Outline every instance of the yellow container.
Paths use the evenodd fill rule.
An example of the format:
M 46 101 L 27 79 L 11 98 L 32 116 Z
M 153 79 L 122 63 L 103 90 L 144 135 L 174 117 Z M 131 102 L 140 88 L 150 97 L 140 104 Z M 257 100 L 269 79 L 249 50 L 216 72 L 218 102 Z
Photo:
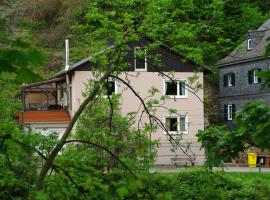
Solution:
M 248 163 L 249 167 L 256 167 L 257 155 L 257 153 L 248 153 Z

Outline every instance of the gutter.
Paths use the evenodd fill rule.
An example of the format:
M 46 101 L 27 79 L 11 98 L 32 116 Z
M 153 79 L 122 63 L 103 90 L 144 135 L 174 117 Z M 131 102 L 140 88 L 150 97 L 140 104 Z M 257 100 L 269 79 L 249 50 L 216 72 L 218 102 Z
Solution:
M 259 57 L 254 57 L 246 59 L 238 60 L 239 61 L 230 62 L 219 64 L 215 64 L 214 66 L 218 67 L 222 67 L 232 65 L 234 65 L 247 62 L 252 61 L 263 59 L 265 59 L 261 56 L 257 56 Z M 269 55 L 268 58 L 270 57 Z

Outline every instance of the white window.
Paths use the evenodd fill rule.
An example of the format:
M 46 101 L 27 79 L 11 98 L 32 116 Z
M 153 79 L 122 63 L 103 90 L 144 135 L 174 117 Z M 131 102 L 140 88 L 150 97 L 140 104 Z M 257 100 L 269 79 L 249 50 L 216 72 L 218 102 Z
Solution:
M 223 79 L 224 83 L 224 87 L 230 87 L 235 86 L 235 73 L 227 73 L 226 75 L 225 73 Z
M 257 73 L 261 71 L 263 71 L 259 68 L 257 69 L 249 70 L 248 73 L 248 83 L 251 84 L 256 83 L 254 84 L 260 83 L 262 82 L 261 78 L 257 76 Z
M 141 47 L 134 47 L 134 59 L 135 57 L 134 61 L 135 71 L 147 71 L 147 64 L 146 49 L 145 49 Z
M 254 71 L 253 69 L 253 83 L 259 83 L 258 76 L 256 76 L 256 73 L 260 70 L 255 69 Z
M 225 121 L 229 121 L 233 120 L 233 119 L 235 115 L 236 109 L 235 104 L 224 104 L 224 119 Z
M 164 84 L 164 95 L 165 95 L 171 98 L 182 98 L 187 97 L 187 94 L 186 81 L 182 81 L 178 80 L 173 81 L 169 80 L 171 81 L 165 81 Z
M 227 118 L 228 120 L 232 120 L 233 116 L 233 105 L 228 105 L 227 111 L 228 110 L 227 114 Z
M 165 126 L 167 130 L 170 134 L 187 134 L 188 132 L 188 127 L 187 116 L 169 116 L 164 118 L 165 120 Z
M 232 78 L 233 80 L 232 74 L 228 74 L 228 85 L 229 87 L 233 86 L 233 81 Z
M 252 50 L 251 43 L 252 45 L 252 39 L 250 37 L 247 41 L 247 50 Z

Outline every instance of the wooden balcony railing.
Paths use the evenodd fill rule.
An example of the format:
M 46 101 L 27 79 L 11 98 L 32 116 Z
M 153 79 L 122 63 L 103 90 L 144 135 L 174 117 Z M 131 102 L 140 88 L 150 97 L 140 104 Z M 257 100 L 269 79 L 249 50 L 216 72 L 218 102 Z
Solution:
M 51 123 L 69 123 L 71 119 L 68 111 L 62 110 L 45 110 L 43 111 L 29 111 L 19 112 L 18 115 L 18 119 L 21 127 L 25 126 L 24 125 L 24 124 L 39 123 L 46 123 L 44 122 Z

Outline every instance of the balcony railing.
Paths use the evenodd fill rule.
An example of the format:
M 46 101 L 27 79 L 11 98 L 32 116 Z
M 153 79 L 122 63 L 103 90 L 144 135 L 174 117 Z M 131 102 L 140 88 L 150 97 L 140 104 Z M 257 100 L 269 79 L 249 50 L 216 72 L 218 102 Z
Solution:
M 55 110 L 68 110 L 67 106 L 63 106 L 59 104 L 53 103 L 29 103 L 25 108 L 24 110 L 27 111 L 38 111 Z

